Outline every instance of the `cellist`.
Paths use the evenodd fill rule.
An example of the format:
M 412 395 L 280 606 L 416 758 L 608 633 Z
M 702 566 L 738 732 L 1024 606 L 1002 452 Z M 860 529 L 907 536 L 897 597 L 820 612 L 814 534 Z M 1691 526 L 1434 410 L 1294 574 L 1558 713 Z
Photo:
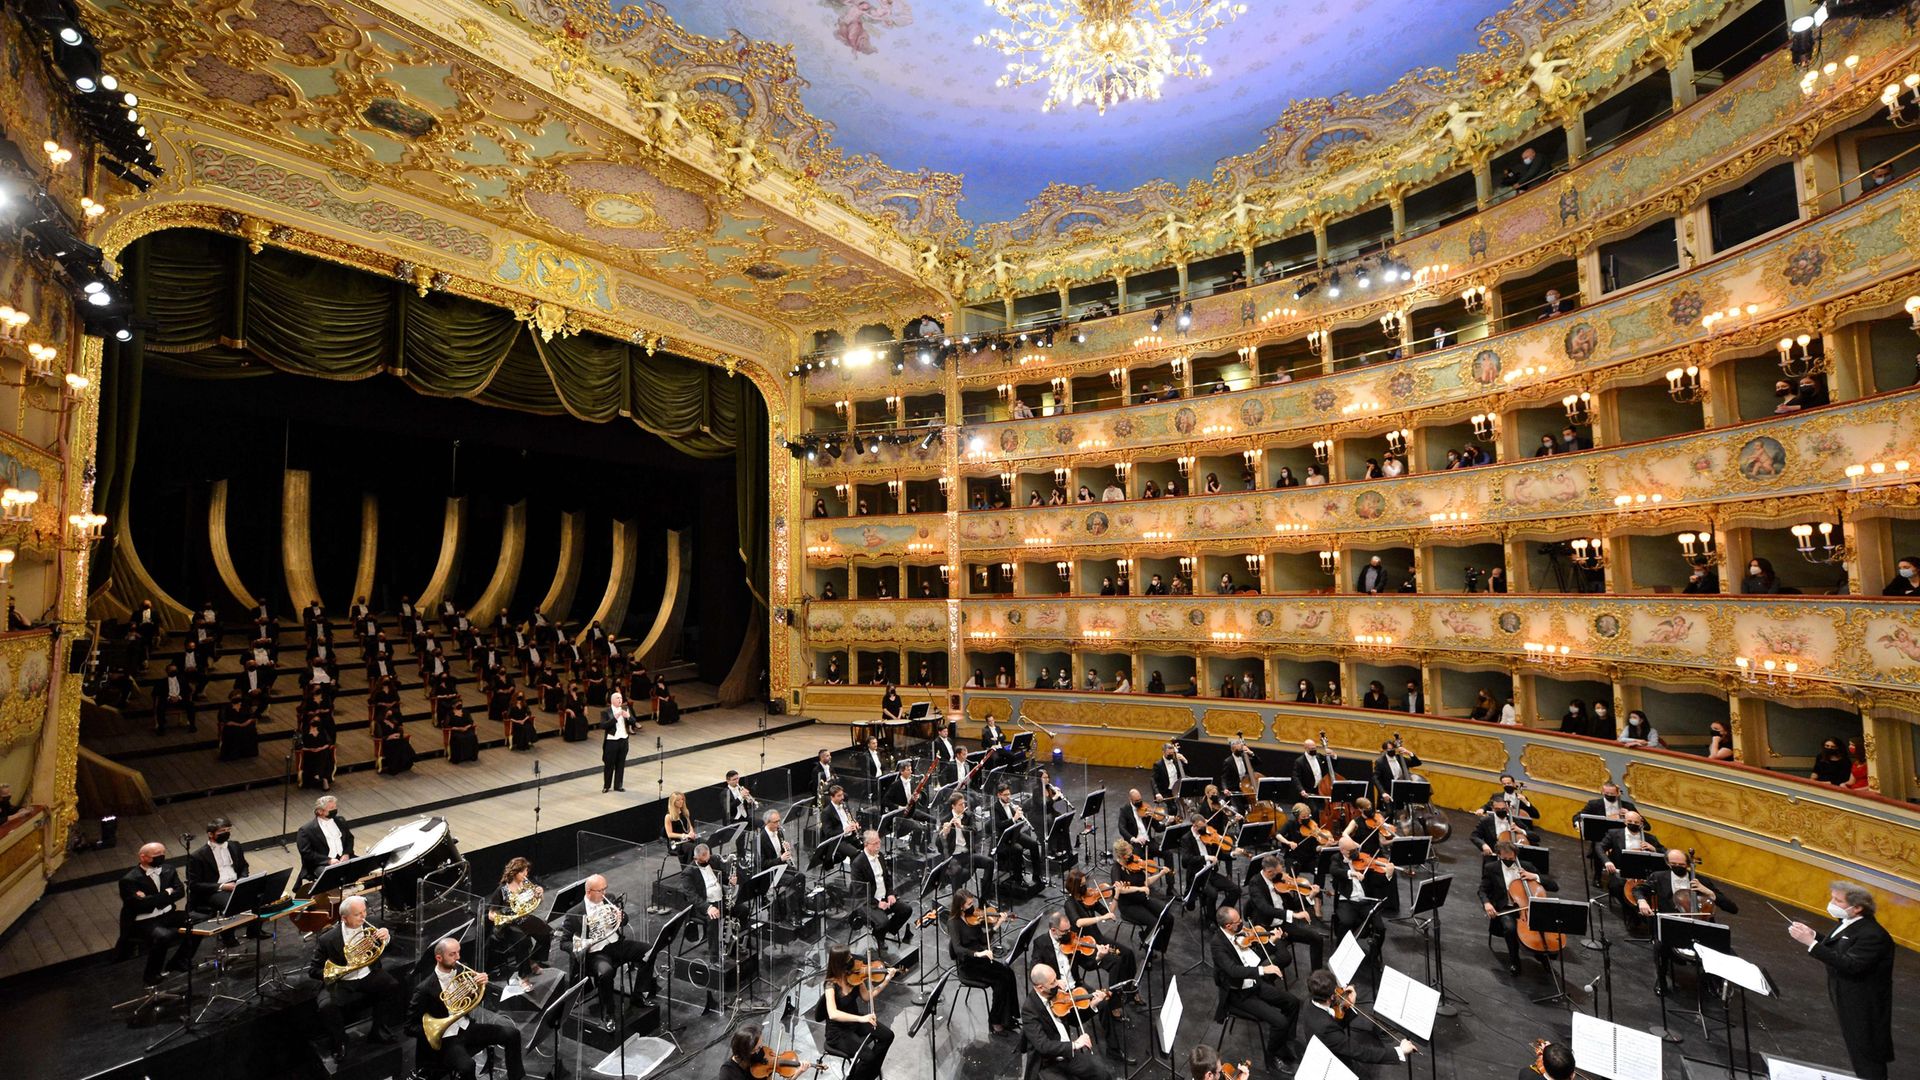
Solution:
M 1520 974 L 1520 943 L 1518 931 L 1520 913 L 1513 899 L 1512 886 L 1517 881 L 1538 882 L 1547 892 L 1558 892 L 1558 885 L 1552 878 L 1537 874 L 1519 864 L 1515 845 L 1508 841 L 1499 841 L 1496 846 L 1497 857 L 1483 864 L 1480 894 L 1489 923 L 1490 932 L 1497 933 L 1505 940 L 1508 957 L 1507 967 L 1510 974 Z
M 1634 891 L 1638 909 L 1642 916 L 1651 917 L 1656 913 L 1693 915 L 1711 922 L 1716 909 L 1737 915 L 1739 906 L 1720 887 L 1697 873 L 1692 851 L 1669 847 L 1666 853 L 1667 868 L 1651 876 Z M 1671 959 L 1670 950 L 1663 940 L 1658 949 L 1656 994 L 1665 995 Z

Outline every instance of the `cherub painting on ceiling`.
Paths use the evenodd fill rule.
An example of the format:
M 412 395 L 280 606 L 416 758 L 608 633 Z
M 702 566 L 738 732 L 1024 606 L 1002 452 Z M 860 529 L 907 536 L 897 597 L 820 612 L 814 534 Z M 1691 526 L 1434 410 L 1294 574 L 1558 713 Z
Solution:
M 912 12 L 907 0 L 820 0 L 837 14 L 835 37 L 857 53 L 872 54 L 877 52 L 869 33 L 870 24 L 886 27 L 903 27 L 912 23 Z

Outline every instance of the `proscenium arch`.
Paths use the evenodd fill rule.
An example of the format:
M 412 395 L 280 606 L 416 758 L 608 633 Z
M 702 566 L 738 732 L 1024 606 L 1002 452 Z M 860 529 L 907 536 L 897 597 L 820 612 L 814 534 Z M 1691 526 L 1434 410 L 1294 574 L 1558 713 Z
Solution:
M 387 249 L 389 239 L 345 233 L 340 224 L 315 220 L 282 208 L 267 214 L 259 203 L 211 190 L 197 190 L 179 197 L 144 196 L 118 201 L 121 208 L 146 197 L 162 200 L 111 212 L 89 239 L 116 261 L 130 244 L 149 234 L 175 228 L 196 228 L 233 236 L 236 230 L 233 218 L 288 227 L 273 245 L 313 257 L 389 277 L 406 260 L 447 274 L 439 292 L 517 310 L 547 299 L 488 280 L 483 268 L 459 259 L 410 250 L 402 257 Z M 676 338 L 676 354 L 747 377 L 759 393 L 767 415 L 768 588 L 764 628 L 770 647 L 770 693 L 779 698 L 793 686 L 789 659 L 799 629 L 776 623 L 773 612 L 784 609 L 791 584 L 788 501 L 796 483 L 797 467 L 781 444 L 789 425 L 785 370 L 799 344 L 785 327 L 758 320 L 769 332 L 766 352 L 750 354 L 685 338 L 689 330 L 657 319 L 649 323 L 568 308 L 571 325 L 630 340 L 641 333 L 666 333 Z M 443 574 L 440 567 L 416 603 L 423 608 L 438 606 L 457 566 L 458 543 L 454 543 L 455 565 Z M 222 575 L 223 581 L 232 592 L 239 581 Z M 442 559 L 450 547 L 443 535 Z M 622 313 L 638 310 L 623 304 Z

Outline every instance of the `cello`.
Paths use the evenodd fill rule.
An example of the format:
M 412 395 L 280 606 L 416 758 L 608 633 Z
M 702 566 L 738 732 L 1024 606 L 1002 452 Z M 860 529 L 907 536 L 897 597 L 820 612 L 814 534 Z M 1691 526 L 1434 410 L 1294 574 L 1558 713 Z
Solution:
M 1508 886 L 1508 896 L 1518 914 L 1516 932 L 1521 944 L 1534 952 L 1550 955 L 1559 954 L 1565 946 L 1566 935 L 1562 933 L 1535 931 L 1530 924 L 1530 909 L 1532 900 L 1546 896 L 1546 890 L 1532 871 L 1525 871 Z

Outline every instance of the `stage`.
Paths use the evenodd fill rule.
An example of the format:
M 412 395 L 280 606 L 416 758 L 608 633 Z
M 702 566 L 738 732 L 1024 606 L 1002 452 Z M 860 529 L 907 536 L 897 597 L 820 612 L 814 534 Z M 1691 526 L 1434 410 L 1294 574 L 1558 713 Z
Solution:
M 218 1023 L 125 1071 L 105 1073 L 168 1030 L 166 1024 L 131 1031 L 111 1017 L 110 1006 L 134 991 L 136 965 L 91 962 L 0 983 L 0 1006 L 18 1031 L 40 1031 L 46 1038 L 17 1041 L 12 1074 L 29 1078 L 105 1075 L 213 1079 L 226 1076 L 402 1076 L 413 1061 L 411 1050 L 355 1055 L 330 1074 L 310 1048 L 312 983 L 297 972 L 286 999 L 239 1023 Z M 1410 1075 L 1505 1080 L 1532 1063 L 1535 1038 L 1568 1039 L 1570 1005 L 1532 1003 L 1556 990 L 1554 975 L 1531 958 L 1517 977 L 1507 975 L 1498 939 L 1490 939 L 1476 893 L 1480 858 L 1468 839 L 1473 815 L 1451 812 L 1452 837 L 1436 845 L 1434 871 L 1457 876 L 1436 926 L 1448 999 L 1459 1015 L 1438 1019 L 1432 1048 L 1415 1058 Z M 743 994 L 724 993 L 703 1013 L 706 947 L 681 945 L 685 958 L 657 965 L 677 1051 L 653 1076 L 716 1076 L 729 1032 L 739 1021 L 762 1020 L 810 1056 L 818 1032 L 803 1020 L 817 999 L 826 943 L 849 937 L 843 904 L 824 912 L 821 937 L 784 935 L 762 942 L 758 977 Z M 1754 1056 L 1775 1054 L 1845 1070 L 1845 1057 L 1826 995 L 1824 970 L 1787 937 L 1780 919 L 1755 898 L 1723 917 L 1739 954 L 1764 968 L 1781 989 L 1778 1000 L 1749 1002 Z M 550 896 L 589 871 L 605 872 L 647 943 L 663 921 L 647 908 L 677 905 L 682 899 L 657 885 L 679 865 L 660 844 L 624 839 L 654 834 L 655 808 L 640 805 L 606 817 L 577 819 L 571 836 L 545 838 L 546 865 L 576 864 L 541 874 Z M 988 1036 L 981 993 L 955 1004 L 956 981 L 942 1003 L 942 1018 L 912 1037 L 906 1032 L 919 1011 L 912 985 L 896 985 L 880 995 L 878 1012 L 897 1034 L 883 1074 L 889 1080 L 1019 1077 L 1018 1038 Z M 1653 994 L 1653 947 L 1630 936 L 1611 910 L 1603 923 L 1612 961 L 1612 1001 L 1608 1001 L 1600 954 L 1571 941 L 1563 954 L 1572 1007 L 1643 1031 L 1662 1023 L 1660 999 Z M 1214 986 L 1200 946 L 1213 928 L 1197 913 L 1180 913 L 1166 960 L 1147 973 L 1153 1002 L 1165 1001 L 1169 975 L 1177 981 L 1184 1008 L 1175 1047 L 1179 1060 L 1196 1042 L 1215 1042 Z M 1709 996 L 1704 1021 L 1684 1011 L 1701 1007 L 1692 970 L 1678 975 L 1665 1023 L 1683 1038 L 1664 1047 L 1664 1077 L 1728 1076 L 1724 1005 Z M 1133 770 L 1066 768 L 1060 777 L 1070 799 L 1102 786 L 1109 794 L 1105 820 L 1082 848 L 1105 879 L 1104 842 L 1111 830 L 1112 807 L 1148 778 Z M 797 821 L 811 801 L 794 741 L 843 747 L 845 740 L 814 728 L 780 737 L 792 766 L 749 782 Z M 1436 975 L 1420 919 L 1386 923 L 1385 963 L 1422 984 Z M 557 1045 L 571 1075 L 585 1077 L 616 1040 L 611 1033 L 576 1042 L 571 1024 Z M 1582 899 L 1580 861 L 1572 838 L 1547 835 L 1560 898 Z M 1893 1022 L 1900 1063 L 1920 1061 L 1920 1001 L 1898 997 Z M 1095 1038 L 1147 1062 L 1148 1012 L 1130 1005 L 1128 1022 Z M 1058 906 L 1057 896 L 1008 897 L 1001 903 L 1018 914 L 996 938 L 1002 953 L 1027 921 Z M 1265 1075 L 1253 1026 L 1243 1021 L 1228 1039 L 1227 1057 L 1255 1061 L 1255 1076 Z M 945 935 L 928 926 L 918 936 L 924 973 L 945 966 Z M 525 999 L 501 1005 L 490 995 L 486 1008 L 532 1030 L 537 1009 Z M 307 953 L 282 930 L 279 969 L 303 972 Z M 555 965 L 534 981 L 537 1002 L 560 990 L 563 968 L 556 948 Z M 709 789 L 693 799 L 703 834 L 710 832 L 717 805 Z M 529 841 L 516 839 L 468 856 L 495 866 L 504 851 L 526 851 Z M 1302 994 L 1308 953 L 1297 947 L 1289 988 Z M 533 1053 L 529 1039 L 529 1074 L 546 1076 L 553 1061 Z M 790 1037 L 781 1023 L 788 1000 L 798 1008 Z M 910 948 L 889 942 L 879 953 L 896 960 Z M 1742 1039 L 1737 995 L 1733 1023 L 1736 1044 Z M 235 983 L 250 988 L 252 972 L 241 968 Z M 412 957 L 398 945 L 389 958 L 404 963 Z M 1914 971 L 1915 957 L 1901 956 L 1900 972 Z M 1399 1067 L 1378 1067 L 1379 1077 L 1401 1076 Z M 635 1008 L 634 1021 L 651 1023 L 652 1013 Z M 798 825 L 788 825 L 803 858 Z M 1164 1060 L 1146 1075 L 1167 1075 Z M 912 857 L 903 840 L 895 857 Z

